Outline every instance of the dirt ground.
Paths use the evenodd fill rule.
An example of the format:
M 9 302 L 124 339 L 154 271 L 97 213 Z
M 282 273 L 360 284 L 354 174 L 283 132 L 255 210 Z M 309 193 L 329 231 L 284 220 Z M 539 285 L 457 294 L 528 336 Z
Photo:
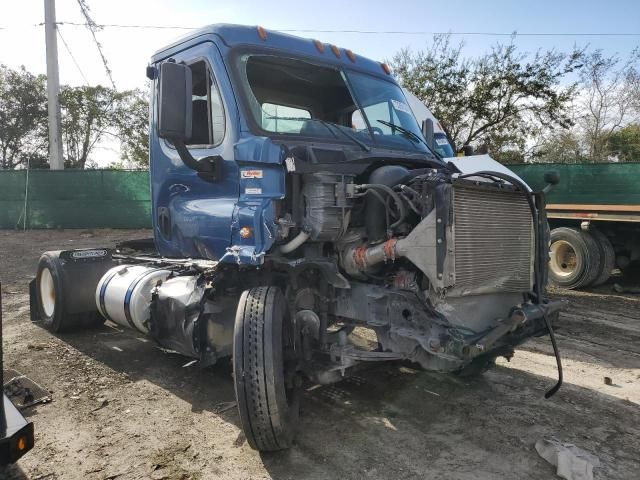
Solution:
M 518 350 L 510 363 L 499 361 L 498 366 L 480 378 L 470 380 L 413 370 L 399 365 L 378 365 L 338 385 L 310 389 L 304 394 L 298 443 L 290 451 L 262 455 L 250 449 L 240 431 L 229 365 L 204 369 L 186 365 L 188 359 L 159 350 L 152 342 L 108 324 L 99 329 L 56 337 L 30 322 L 27 289 L 41 251 L 86 246 L 107 246 L 121 240 L 148 236 L 148 231 L 67 231 L 0 232 L 0 277 L 3 288 L 5 367 L 14 368 L 50 390 L 53 402 L 26 409 L 25 416 L 35 424 L 36 446 L 14 468 L 0 474 L 0 478 L 55 479 L 322 479 L 409 479 L 555 479 L 555 469 L 538 456 L 533 446 L 538 439 L 553 437 L 574 444 L 598 456 L 602 465 L 594 471 L 596 479 L 636 479 L 640 466 L 640 295 L 614 295 L 609 284 L 594 292 L 559 292 L 571 305 L 559 320 L 558 339 L 565 367 L 565 385 L 555 397 L 545 401 L 544 392 L 555 383 L 556 371 L 548 336 L 533 340 Z M 612 378 L 612 385 L 604 384 L 604 376 Z

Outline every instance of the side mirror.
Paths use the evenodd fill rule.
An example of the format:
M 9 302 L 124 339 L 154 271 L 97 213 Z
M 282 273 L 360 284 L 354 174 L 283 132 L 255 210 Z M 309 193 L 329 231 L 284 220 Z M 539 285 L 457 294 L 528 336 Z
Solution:
M 434 150 L 434 127 L 433 120 L 427 117 L 422 123 L 422 132 L 428 146 L 432 150 Z
M 559 183 L 560 181 L 560 175 L 558 171 L 554 170 L 549 170 L 544 173 L 544 180 L 546 184 L 555 185 Z
M 185 143 L 192 137 L 192 71 L 188 66 L 171 62 L 165 62 L 160 67 L 158 107 L 158 128 L 159 136 L 168 140 L 174 145 L 178 154 L 185 165 L 197 172 L 200 177 L 208 181 L 215 181 L 220 178 L 223 160 L 219 155 L 206 157 L 198 160 L 194 158 Z
M 553 170 L 549 170 L 544 173 L 544 179 L 546 186 L 541 190 L 546 194 L 551 190 L 553 186 L 558 184 L 560 181 L 560 175 L 558 171 Z
M 474 154 L 474 149 L 472 145 L 465 145 L 463 148 L 464 156 L 473 156 Z
M 192 72 L 188 66 L 171 62 L 165 62 L 160 66 L 158 109 L 158 128 L 160 137 L 174 142 L 186 142 L 192 136 Z

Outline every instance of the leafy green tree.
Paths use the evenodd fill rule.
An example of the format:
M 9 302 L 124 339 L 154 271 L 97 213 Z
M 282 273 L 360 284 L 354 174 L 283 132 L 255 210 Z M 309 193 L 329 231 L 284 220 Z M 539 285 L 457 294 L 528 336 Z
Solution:
M 43 75 L 34 75 L 26 71 L 23 66 L 17 71 L 0 64 L 0 169 L 24 168 L 28 165 L 32 168 L 44 166 L 47 162 L 48 139 L 47 134 L 47 113 L 46 80 Z
M 620 161 L 626 162 L 631 161 L 640 161 L 640 123 L 633 123 L 622 128 L 611 134 L 607 140 L 606 149 L 609 156 L 615 157 Z
M 576 90 L 576 85 L 562 86 L 561 81 L 580 66 L 581 51 L 576 50 L 567 55 L 554 51 L 539 51 L 532 55 L 519 52 L 514 44 L 494 46 L 490 53 L 473 60 L 465 58 L 461 54 L 462 44 L 452 47 L 449 36 L 434 36 L 433 42 L 426 50 L 415 52 L 405 49 L 396 54 L 391 62 L 395 74 L 402 84 L 429 106 L 439 120 L 456 151 L 462 151 L 465 145 L 487 145 L 492 155 L 499 157 L 501 151 L 513 151 L 523 145 L 529 130 L 536 126 L 569 128 L 573 125 L 570 109 Z
M 559 130 L 551 132 L 551 135 L 548 135 L 536 145 L 535 150 L 530 159 L 536 162 L 545 163 L 580 163 L 588 161 L 588 156 L 585 151 L 583 144 L 583 138 L 579 131 L 573 130 Z
M 148 128 L 149 122 L 149 92 L 138 89 L 125 92 L 116 120 L 116 125 L 119 135 L 121 143 L 121 154 L 123 163 L 131 167 L 143 167 L 148 166 L 149 156 Z
M 66 167 L 83 169 L 96 145 L 107 136 L 117 138 L 116 127 L 116 121 L 120 113 L 121 103 L 125 95 L 113 89 L 97 85 L 99 86 L 63 87 L 60 93 L 60 101 L 62 113 L 62 133 Z

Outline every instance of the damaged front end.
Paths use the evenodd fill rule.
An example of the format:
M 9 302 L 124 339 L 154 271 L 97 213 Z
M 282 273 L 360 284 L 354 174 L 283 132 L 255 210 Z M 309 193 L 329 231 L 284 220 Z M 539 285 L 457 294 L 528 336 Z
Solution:
M 331 346 L 331 357 L 341 368 L 333 367 L 333 371 L 340 371 L 361 361 L 395 358 L 410 360 L 429 370 L 462 372 L 489 364 L 498 356 L 512 357 L 514 348 L 530 337 L 551 333 L 561 375 L 561 365 L 551 326 L 561 308 L 561 302 L 544 298 L 548 236 L 543 192 L 533 193 L 517 178 L 501 172 L 483 171 L 467 174 L 452 174 L 432 169 L 390 186 L 413 210 L 414 226 L 407 214 L 406 226 L 384 232 L 384 239 L 374 243 L 361 240 L 373 237 L 369 224 L 365 234 L 344 235 L 336 242 L 340 253 L 340 264 L 350 281 L 350 288 L 337 290 L 330 312 L 339 325 L 364 326 L 376 331 L 378 351 L 364 352 L 345 342 Z M 367 188 L 361 185 L 345 185 L 347 197 Z M 560 380 L 550 395 L 559 389 Z

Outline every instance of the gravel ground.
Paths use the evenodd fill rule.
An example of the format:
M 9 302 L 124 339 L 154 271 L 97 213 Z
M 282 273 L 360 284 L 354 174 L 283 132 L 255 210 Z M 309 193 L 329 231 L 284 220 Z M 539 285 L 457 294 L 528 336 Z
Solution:
M 554 436 L 599 456 L 602 466 L 594 471 L 597 479 L 638 479 L 640 458 L 640 295 L 615 295 L 607 285 L 594 292 L 556 292 L 571 305 L 560 317 L 558 338 L 565 365 L 565 385 L 555 397 L 545 401 L 543 392 L 555 383 L 556 369 L 548 338 L 534 339 L 518 350 L 510 363 L 499 361 L 496 368 L 473 380 L 423 372 L 395 364 L 377 365 L 338 385 L 309 389 L 303 399 L 300 432 L 296 446 L 287 452 L 261 455 L 249 448 L 240 430 L 229 364 L 204 369 L 185 365 L 187 359 L 160 351 L 152 342 L 109 324 L 97 330 L 54 336 L 29 321 L 27 288 L 42 250 L 109 245 L 121 240 L 148 236 L 150 232 L 106 230 L 90 232 L 62 231 L 0 232 L 0 267 L 4 304 L 5 365 L 20 371 L 51 391 L 53 402 L 26 409 L 25 416 L 35 424 L 36 446 L 16 466 L 0 474 L 0 478 L 35 479 L 292 479 L 305 478 L 378 479 L 409 478 L 458 479 L 554 479 L 554 468 L 539 457 L 533 446 L 538 439 Z M 612 385 L 605 385 L 604 376 L 612 378 Z

